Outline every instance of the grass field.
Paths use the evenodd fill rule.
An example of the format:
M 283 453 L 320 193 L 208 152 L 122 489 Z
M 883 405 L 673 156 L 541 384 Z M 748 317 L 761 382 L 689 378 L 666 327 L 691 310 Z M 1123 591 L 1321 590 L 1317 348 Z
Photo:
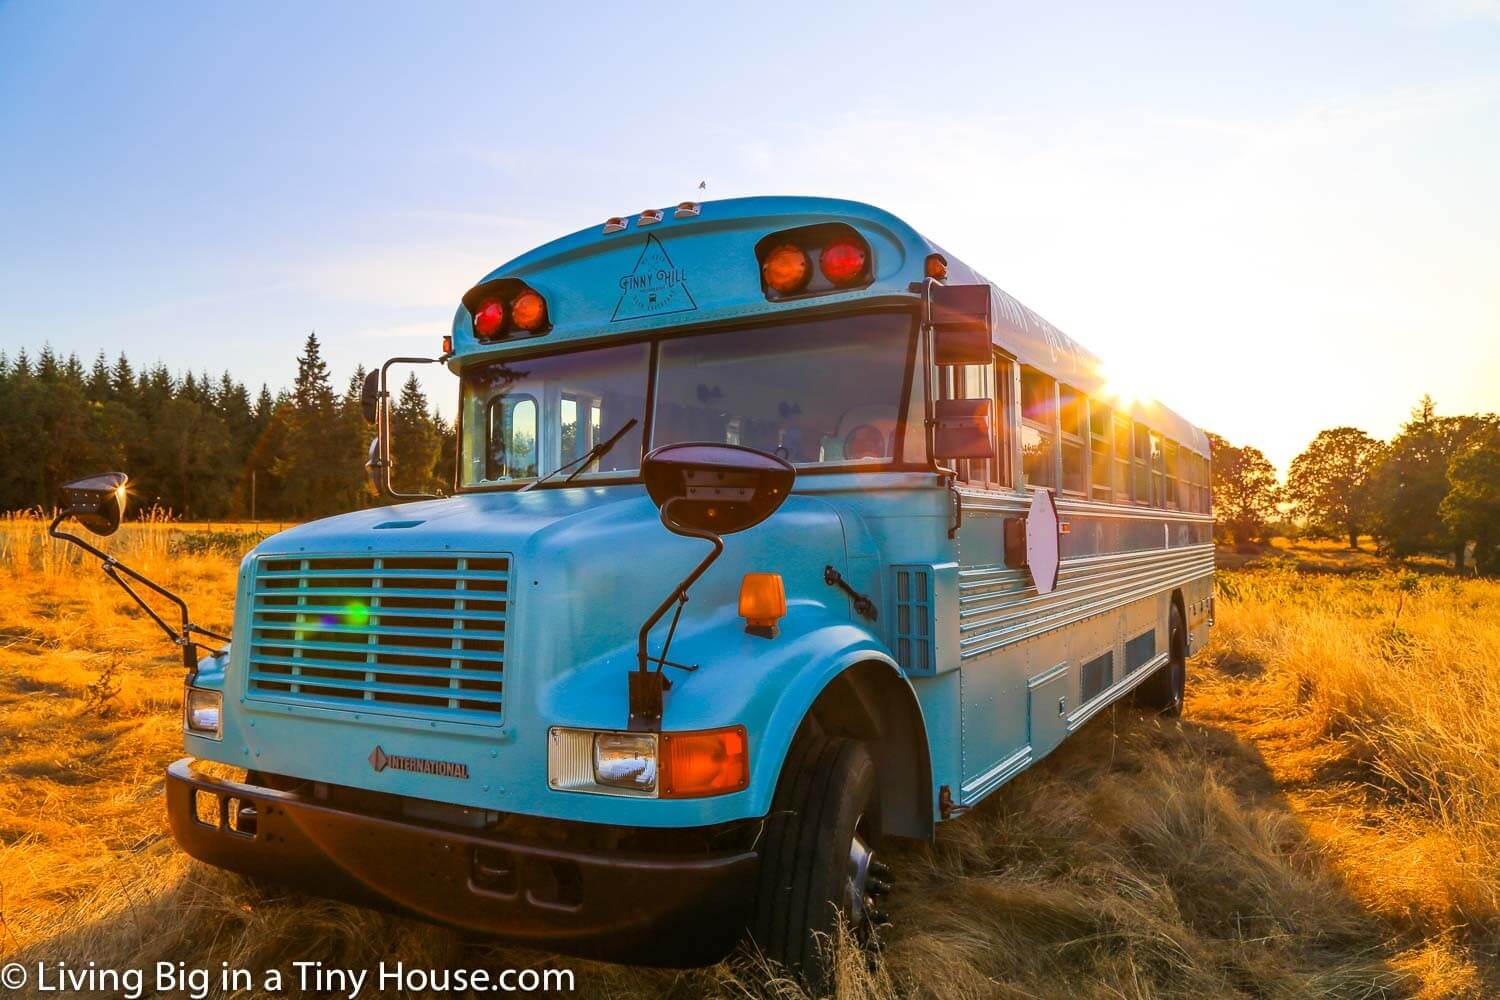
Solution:
M 1332 546 L 1285 546 L 1220 575 L 1219 627 L 1211 647 L 1192 660 L 1185 720 L 1165 721 L 1120 705 L 972 814 L 943 826 L 935 845 L 898 847 L 891 942 L 873 971 L 852 958 L 841 963 L 839 997 L 1482 997 L 1500 994 L 1500 583 L 1394 571 L 1369 556 L 1344 557 Z M 161 770 L 180 753 L 178 707 L 182 671 L 171 650 L 108 580 L 48 543 L 36 521 L 0 524 L 0 905 L 0 960 L 143 968 L 164 959 L 217 970 L 221 962 L 257 970 L 305 959 L 368 968 L 384 957 L 422 966 L 569 966 L 586 997 L 797 996 L 797 990 L 748 957 L 692 973 L 632 970 L 503 949 L 415 922 L 267 889 L 185 860 L 165 831 Z M 228 629 L 237 557 L 265 528 L 129 526 L 109 542 L 113 550 L 186 595 L 206 627 Z

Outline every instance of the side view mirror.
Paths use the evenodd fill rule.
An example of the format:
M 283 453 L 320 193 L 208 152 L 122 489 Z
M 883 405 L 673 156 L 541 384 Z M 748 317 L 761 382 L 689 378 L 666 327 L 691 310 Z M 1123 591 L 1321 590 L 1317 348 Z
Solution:
M 989 285 L 945 285 L 933 283 L 927 288 L 927 321 L 933 332 L 934 362 L 940 366 L 952 366 L 988 364 L 992 358 L 991 292 Z
M 674 533 L 710 542 L 712 549 L 642 624 L 637 636 L 637 669 L 628 675 L 628 729 L 635 731 L 660 730 L 664 691 L 671 686 L 661 671 L 666 665 L 693 671 L 697 668 L 668 660 L 671 641 L 689 590 L 725 549 L 722 535 L 743 531 L 762 522 L 781 506 L 795 481 L 795 470 L 789 463 L 772 455 L 733 444 L 683 443 L 661 446 L 644 457 L 641 470 L 650 497 L 658 507 L 663 525 Z M 652 657 L 648 650 L 649 633 L 675 604 L 677 609 L 659 656 Z
M 935 423 L 933 442 L 933 456 L 942 459 L 986 459 L 994 457 L 991 399 L 953 399 L 937 400 L 934 405 Z
M 92 533 L 102 536 L 113 535 L 119 528 L 125 507 L 127 475 L 119 472 L 109 472 L 70 482 L 62 487 L 63 517 L 71 516 Z
M 366 376 L 362 386 L 360 402 L 362 415 L 367 423 L 375 424 L 378 416 L 379 390 L 380 384 L 380 370 L 376 369 L 369 372 Z
M 659 447 L 644 457 L 641 470 L 649 495 L 662 511 L 663 521 L 669 529 L 724 535 L 742 531 L 761 523 L 779 508 L 791 490 L 796 475 L 793 466 L 776 456 L 737 445 L 698 443 L 683 443 Z

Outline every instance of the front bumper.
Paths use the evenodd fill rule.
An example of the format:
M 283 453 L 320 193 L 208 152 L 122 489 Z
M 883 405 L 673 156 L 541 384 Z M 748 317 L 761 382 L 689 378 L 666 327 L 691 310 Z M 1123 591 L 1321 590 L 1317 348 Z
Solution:
M 315 894 L 407 913 L 421 918 L 539 948 L 605 960 L 680 967 L 712 963 L 727 954 L 739 939 L 753 897 L 758 856 L 753 850 L 676 854 L 584 850 L 342 809 L 295 793 L 220 779 L 196 772 L 189 757 L 169 765 L 166 784 L 168 819 L 176 841 L 191 856 L 218 867 L 302 888 Z M 238 830 L 230 814 L 245 805 L 254 809 L 254 822 Z

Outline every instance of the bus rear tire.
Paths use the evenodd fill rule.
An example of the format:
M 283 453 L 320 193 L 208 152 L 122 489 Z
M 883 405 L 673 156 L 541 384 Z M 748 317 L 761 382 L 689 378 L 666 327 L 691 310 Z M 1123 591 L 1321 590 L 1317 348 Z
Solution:
M 864 744 L 855 740 L 804 733 L 796 740 L 784 765 L 764 832 L 760 879 L 750 934 L 763 954 L 799 976 L 817 993 L 828 988 L 832 972 L 832 943 L 841 919 L 861 944 L 871 944 L 885 917 L 875 906 L 890 886 L 881 876 L 890 874 L 874 857 L 878 796 L 874 762 Z
M 1182 713 L 1185 694 L 1186 656 L 1186 634 L 1185 623 L 1178 604 L 1174 601 L 1171 606 L 1168 637 L 1169 655 L 1168 661 L 1136 689 L 1136 704 L 1154 710 L 1167 717 L 1179 717 Z

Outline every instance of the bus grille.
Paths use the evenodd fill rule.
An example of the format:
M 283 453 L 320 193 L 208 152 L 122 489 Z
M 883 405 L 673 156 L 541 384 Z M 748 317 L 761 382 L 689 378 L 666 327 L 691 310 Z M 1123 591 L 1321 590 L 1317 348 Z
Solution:
M 257 563 L 254 582 L 247 696 L 259 700 L 430 720 L 498 725 L 501 720 L 510 557 L 505 554 L 457 556 L 444 554 L 373 557 L 262 557 Z

